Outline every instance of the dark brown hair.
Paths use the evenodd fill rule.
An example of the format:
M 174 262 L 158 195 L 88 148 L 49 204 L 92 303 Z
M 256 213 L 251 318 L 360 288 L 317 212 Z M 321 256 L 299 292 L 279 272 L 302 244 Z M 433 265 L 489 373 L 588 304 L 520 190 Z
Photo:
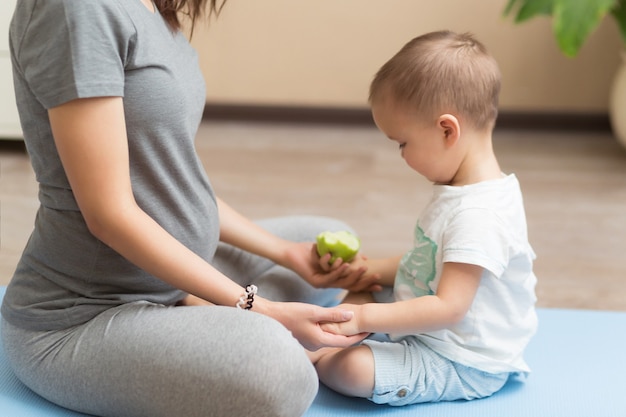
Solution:
M 379 70 L 370 86 L 370 102 L 385 97 L 403 105 L 408 105 L 423 117 L 437 117 L 443 113 L 457 114 L 462 117 L 475 128 L 480 130 L 493 128 L 497 115 L 501 76 L 497 63 L 487 51 L 485 46 L 468 33 L 458 34 L 448 31 L 439 31 L 425 34 L 410 41 Z
M 154 0 L 155 5 L 172 30 L 177 30 L 181 29 L 181 22 L 180 18 L 181 14 L 187 16 L 191 22 L 191 30 L 193 33 L 193 28 L 196 22 L 201 18 L 205 16 L 209 17 L 213 14 L 218 15 L 225 4 L 226 0 L 218 1 L 220 0 Z

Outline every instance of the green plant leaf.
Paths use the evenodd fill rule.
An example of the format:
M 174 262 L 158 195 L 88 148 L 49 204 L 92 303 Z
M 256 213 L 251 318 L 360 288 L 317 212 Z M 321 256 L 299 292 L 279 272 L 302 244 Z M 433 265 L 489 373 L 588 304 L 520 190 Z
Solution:
M 623 43 L 626 43 L 626 5 L 624 0 L 619 0 L 616 5 L 611 12 L 617 23 L 619 28 Z
M 525 21 L 538 15 L 548 15 L 552 14 L 554 4 L 556 0 L 509 0 L 506 6 L 503 14 L 506 16 L 510 14 L 516 7 L 517 9 L 514 20 L 517 24 Z
M 559 46 L 565 55 L 572 57 L 576 56 L 582 46 L 593 30 L 597 27 L 599 23 L 612 8 L 616 4 L 617 0 L 555 0 L 553 12 L 553 29 Z

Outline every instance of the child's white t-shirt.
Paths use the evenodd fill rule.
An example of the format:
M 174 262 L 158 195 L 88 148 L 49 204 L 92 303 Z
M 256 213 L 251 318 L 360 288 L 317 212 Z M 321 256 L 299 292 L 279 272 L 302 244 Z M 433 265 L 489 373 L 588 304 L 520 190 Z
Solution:
M 433 197 L 419 219 L 415 229 L 414 246 L 402 259 L 395 279 L 394 294 L 397 301 L 436 294 L 443 263 L 452 262 L 478 265 L 485 269 L 472 305 L 463 320 L 451 328 L 414 335 L 443 356 L 455 362 L 491 373 L 530 371 L 523 358 L 524 349 L 537 329 L 535 284 L 536 278 L 532 269 L 535 255 L 528 241 L 526 221 L 521 191 L 516 175 L 509 175 L 499 179 L 463 186 L 435 186 Z M 394 341 L 404 336 L 392 335 Z

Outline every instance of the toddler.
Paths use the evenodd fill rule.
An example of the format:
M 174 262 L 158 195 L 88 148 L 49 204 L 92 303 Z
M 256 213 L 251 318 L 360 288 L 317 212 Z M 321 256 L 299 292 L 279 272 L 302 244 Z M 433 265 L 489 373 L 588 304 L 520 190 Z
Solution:
M 523 358 L 524 349 L 536 330 L 534 254 L 527 237 L 527 228 L 520 185 L 515 175 L 502 173 L 492 147 L 492 132 L 496 121 L 500 83 L 500 73 L 496 62 L 472 35 L 440 31 L 423 35 L 410 41 L 378 71 L 371 85 L 369 98 L 375 124 L 390 140 L 397 143 L 402 157 L 409 166 L 434 184 L 432 198 L 420 215 L 414 230 L 414 245 L 405 255 L 386 259 L 359 258 L 352 267 L 367 267 L 367 273 L 380 275 L 380 283 L 393 288 L 393 300 L 382 300 L 381 293 L 349 293 L 342 306 L 355 312 L 354 320 L 343 323 L 327 323 L 324 328 L 338 334 L 388 333 L 388 340 L 367 339 L 360 344 L 347 348 L 327 348 L 310 354 L 322 382 L 344 395 L 368 398 L 373 402 L 395 405 L 487 397 L 500 390 L 511 376 L 529 373 L 529 368 Z

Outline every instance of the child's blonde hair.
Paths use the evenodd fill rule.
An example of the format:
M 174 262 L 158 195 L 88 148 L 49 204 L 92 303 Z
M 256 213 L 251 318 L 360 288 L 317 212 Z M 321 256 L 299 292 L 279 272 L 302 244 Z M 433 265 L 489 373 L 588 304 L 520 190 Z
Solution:
M 435 117 L 444 113 L 456 114 L 478 130 L 493 129 L 497 115 L 500 86 L 500 72 L 496 61 L 490 56 L 485 47 L 470 34 L 458 34 L 448 31 L 438 31 L 419 36 L 409 42 L 379 70 L 370 86 L 370 103 L 384 96 L 403 105 L 409 105 L 422 116 Z

